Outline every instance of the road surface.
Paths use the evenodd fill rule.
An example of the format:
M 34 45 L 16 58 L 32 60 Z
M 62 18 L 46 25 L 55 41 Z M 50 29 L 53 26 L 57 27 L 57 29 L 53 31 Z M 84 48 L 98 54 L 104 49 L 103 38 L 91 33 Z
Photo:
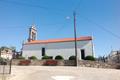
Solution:
M 120 70 L 110 69 L 101 69 L 95 68 L 79 67 L 68 67 L 64 66 L 66 67 L 62 66 L 13 66 L 12 69 L 12 73 L 9 77 L 8 79 L 11 80 L 120 80 Z

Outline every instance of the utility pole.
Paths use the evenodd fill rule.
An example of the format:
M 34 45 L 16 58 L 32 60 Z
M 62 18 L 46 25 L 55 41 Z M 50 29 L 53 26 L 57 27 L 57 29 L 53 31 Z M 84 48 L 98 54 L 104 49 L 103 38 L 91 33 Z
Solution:
M 78 66 L 78 60 L 77 49 L 77 45 L 76 32 L 76 12 L 74 10 L 73 14 L 74 18 L 74 36 L 75 48 L 75 58 L 76 56 L 75 62 L 75 66 Z

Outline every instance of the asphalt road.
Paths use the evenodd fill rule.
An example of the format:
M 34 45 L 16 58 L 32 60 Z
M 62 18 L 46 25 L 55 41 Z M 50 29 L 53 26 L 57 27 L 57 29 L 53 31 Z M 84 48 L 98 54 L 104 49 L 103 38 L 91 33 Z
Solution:
M 12 73 L 9 77 L 8 80 L 120 80 L 120 70 L 110 69 L 102 69 L 94 68 L 78 67 L 72 67 L 56 66 L 58 67 L 54 66 L 49 66 L 51 67 L 47 66 L 49 67 L 45 66 L 13 66 L 12 69 Z

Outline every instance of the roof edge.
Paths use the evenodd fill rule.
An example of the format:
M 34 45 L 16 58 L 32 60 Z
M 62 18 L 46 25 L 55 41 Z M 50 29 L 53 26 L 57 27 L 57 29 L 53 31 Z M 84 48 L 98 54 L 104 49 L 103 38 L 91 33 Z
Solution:
M 35 40 L 30 42 L 24 43 L 24 45 L 35 44 L 44 44 L 51 43 L 55 43 L 68 42 L 72 42 L 76 40 L 73 38 L 64 38 L 62 39 L 56 39 L 42 40 Z M 84 36 L 86 37 L 81 37 L 77 38 L 77 41 L 86 41 L 94 39 L 91 37 L 93 36 Z

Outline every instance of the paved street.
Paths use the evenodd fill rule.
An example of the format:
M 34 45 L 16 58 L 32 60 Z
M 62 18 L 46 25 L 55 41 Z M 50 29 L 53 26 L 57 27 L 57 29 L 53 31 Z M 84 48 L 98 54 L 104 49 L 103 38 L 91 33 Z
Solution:
M 78 67 L 66 67 L 60 66 L 62 67 L 58 66 L 57 67 L 55 66 L 49 66 L 51 67 L 43 66 L 13 66 L 12 69 L 12 73 L 10 77 L 9 76 L 9 80 L 120 80 L 120 70 L 108 69 L 98 69 L 94 68 Z

